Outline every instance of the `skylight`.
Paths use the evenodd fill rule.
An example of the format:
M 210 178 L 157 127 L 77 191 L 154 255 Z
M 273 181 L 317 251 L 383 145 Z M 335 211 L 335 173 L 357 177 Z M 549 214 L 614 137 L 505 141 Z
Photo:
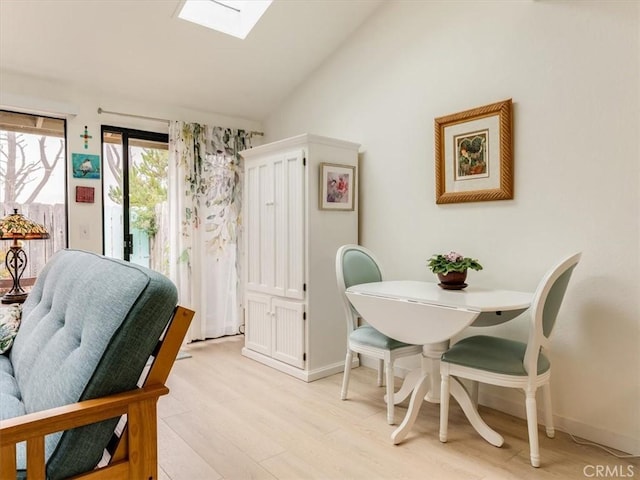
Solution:
M 178 15 L 179 18 L 240 38 L 244 39 L 255 25 L 272 2 L 272 0 L 185 0 Z

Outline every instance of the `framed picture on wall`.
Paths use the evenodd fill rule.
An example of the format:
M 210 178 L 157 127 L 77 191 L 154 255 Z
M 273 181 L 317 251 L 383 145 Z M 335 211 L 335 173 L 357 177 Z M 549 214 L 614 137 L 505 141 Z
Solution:
M 95 190 L 94 187 L 76 186 L 76 202 L 81 203 L 94 203 Z
M 435 119 L 435 154 L 436 200 L 437 204 L 513 199 L 513 173 L 511 117 L 512 99 L 500 102 L 441 117 Z
M 99 155 L 95 155 L 80 153 L 72 153 L 72 160 L 73 178 L 100 179 L 100 159 Z
M 324 210 L 354 210 L 354 201 L 356 177 L 356 167 L 354 166 L 333 164 L 329 163 L 320 163 L 319 209 Z

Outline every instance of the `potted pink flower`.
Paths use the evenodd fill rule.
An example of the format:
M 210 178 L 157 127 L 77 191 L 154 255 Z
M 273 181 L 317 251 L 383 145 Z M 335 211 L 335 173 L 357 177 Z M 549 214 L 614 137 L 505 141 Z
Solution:
M 447 289 L 461 289 L 467 286 L 465 282 L 468 269 L 479 270 L 483 268 L 477 260 L 469 257 L 465 257 L 459 253 L 452 251 L 446 254 L 435 254 L 429 259 L 427 264 L 433 273 L 437 275 L 440 281 L 440 287 Z

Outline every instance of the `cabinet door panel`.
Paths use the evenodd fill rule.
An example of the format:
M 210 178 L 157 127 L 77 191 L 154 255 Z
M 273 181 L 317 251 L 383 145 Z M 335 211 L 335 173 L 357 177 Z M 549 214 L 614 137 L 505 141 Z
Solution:
M 268 292 L 273 282 L 273 261 L 274 257 L 273 244 L 271 240 L 273 225 L 272 219 L 273 213 L 273 177 L 270 164 L 265 161 L 249 165 L 246 171 L 245 188 L 245 194 L 246 209 L 245 207 L 247 285 L 251 290 Z
M 304 299 L 304 262 L 305 254 L 304 250 L 305 218 L 304 169 L 303 160 L 304 152 L 298 151 L 290 154 L 285 157 L 287 165 L 287 175 L 285 179 L 286 186 L 287 222 L 287 231 L 286 274 L 285 297 Z
M 303 153 L 301 149 L 286 153 L 274 155 L 248 166 L 246 172 L 246 190 L 247 280 L 247 287 L 252 290 L 291 298 L 304 299 L 304 213 L 305 203 Z
M 287 253 L 287 248 L 288 226 L 286 214 L 288 207 L 284 180 L 287 174 L 287 163 L 283 155 L 279 155 L 273 159 L 272 165 L 274 200 L 272 242 L 273 256 L 273 288 L 272 293 L 280 296 L 284 296 L 287 282 L 286 273 L 286 267 L 288 258 Z
M 271 300 L 269 296 L 256 294 L 247 293 L 246 298 L 246 321 L 245 344 L 247 348 L 265 355 L 271 356 L 272 352 L 273 324 L 273 317 L 270 306 Z
M 300 368 L 304 368 L 304 343 L 305 321 L 303 317 L 304 313 L 304 307 L 302 303 L 286 301 L 278 299 L 272 299 L 272 309 L 274 318 L 273 331 L 273 350 L 272 357 L 281 361 Z
M 272 289 L 274 282 L 274 246 L 273 242 L 274 232 L 274 201 L 273 168 L 269 161 L 259 165 L 259 190 L 260 206 L 259 210 L 260 220 L 259 230 L 256 232 L 259 237 L 260 281 L 260 287 L 265 291 L 273 293 Z
M 304 177 L 303 150 L 296 150 L 281 154 L 274 160 L 273 167 L 275 204 L 274 209 L 274 244 L 275 248 L 274 271 L 275 281 L 273 294 L 298 299 L 304 299 L 304 240 Z

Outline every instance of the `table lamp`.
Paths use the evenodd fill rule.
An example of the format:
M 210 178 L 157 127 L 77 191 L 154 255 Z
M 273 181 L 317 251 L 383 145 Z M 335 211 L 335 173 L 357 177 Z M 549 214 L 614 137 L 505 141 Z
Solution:
M 49 234 L 43 226 L 32 221 L 19 214 L 16 208 L 13 213 L 0 220 L 0 240 L 14 240 L 6 254 L 5 261 L 6 267 L 10 274 L 13 280 L 13 288 L 0 299 L 3 304 L 16 303 L 21 303 L 25 301 L 27 294 L 20 285 L 20 279 L 27 265 L 27 256 L 19 241 L 49 238 Z

